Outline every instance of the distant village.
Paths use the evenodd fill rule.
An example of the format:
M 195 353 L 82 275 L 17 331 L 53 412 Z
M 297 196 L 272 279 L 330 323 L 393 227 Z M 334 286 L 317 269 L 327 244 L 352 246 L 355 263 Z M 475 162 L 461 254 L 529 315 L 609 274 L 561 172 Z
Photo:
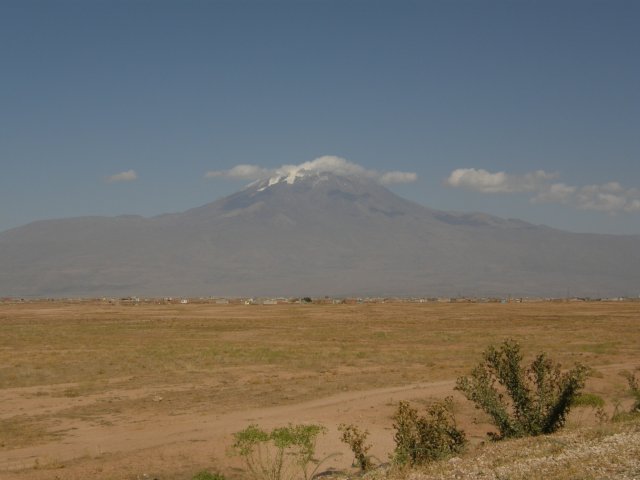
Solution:
M 515 303 L 556 302 L 640 302 L 640 295 L 636 297 L 609 297 L 603 298 L 581 297 L 482 297 L 394 297 L 332 297 L 328 296 L 320 297 L 189 297 L 139 297 L 135 296 L 115 298 L 111 297 L 91 298 L 30 298 L 0 297 L 0 303 L 21 303 L 42 302 L 77 303 L 123 305 L 156 304 L 156 305 L 169 304 L 183 305 L 188 304 L 241 305 L 276 305 L 301 304 L 340 305 L 398 303 L 498 303 L 502 304 Z

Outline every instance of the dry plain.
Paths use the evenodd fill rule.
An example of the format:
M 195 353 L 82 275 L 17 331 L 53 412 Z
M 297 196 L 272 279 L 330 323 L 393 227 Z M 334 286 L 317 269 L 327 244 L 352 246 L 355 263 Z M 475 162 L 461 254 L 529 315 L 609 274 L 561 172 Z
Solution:
M 324 464 L 324 469 L 349 469 L 352 459 L 347 448 L 338 441 L 337 426 L 341 423 L 356 423 L 370 430 L 376 456 L 384 462 L 393 447 L 390 415 L 399 400 L 407 399 L 419 404 L 454 394 L 457 417 L 474 444 L 483 440 L 489 427 L 482 415 L 452 389 L 457 376 L 469 373 L 486 347 L 512 337 L 520 342 L 527 357 L 544 350 L 568 368 L 578 361 L 593 368 L 586 390 L 604 397 L 608 410 L 625 401 L 625 382 L 618 372 L 640 367 L 640 302 L 636 302 L 440 304 L 393 303 L 350 305 L 264 305 L 67 303 L 65 302 L 0 303 L 0 479 L 189 479 L 196 471 L 207 469 L 224 473 L 229 478 L 243 478 L 240 461 L 227 453 L 233 433 L 253 422 L 265 427 L 304 422 L 320 423 L 329 429 L 317 445 L 320 456 L 340 452 Z M 574 408 L 570 423 L 592 423 L 593 411 Z

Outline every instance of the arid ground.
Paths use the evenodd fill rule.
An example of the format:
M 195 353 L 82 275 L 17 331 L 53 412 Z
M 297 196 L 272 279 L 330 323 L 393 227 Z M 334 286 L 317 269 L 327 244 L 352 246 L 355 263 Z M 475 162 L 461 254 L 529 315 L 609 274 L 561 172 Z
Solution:
M 640 367 L 640 302 L 467 304 L 403 303 L 348 305 L 299 305 L 131 304 L 42 302 L 0 303 L 0 479 L 188 479 L 199 470 L 219 471 L 229 478 L 243 478 L 239 458 L 228 455 L 233 433 L 254 422 L 266 428 L 291 423 L 318 423 L 329 429 L 317 444 L 319 457 L 339 452 L 323 465 L 323 469 L 350 469 L 352 458 L 347 447 L 339 442 L 337 428 L 340 423 L 355 423 L 371 431 L 372 453 L 383 463 L 393 448 L 391 415 L 398 401 L 405 399 L 418 405 L 453 394 L 459 423 L 467 432 L 473 444 L 481 442 L 490 428 L 483 415 L 453 389 L 456 377 L 469 373 L 486 347 L 512 337 L 520 343 L 527 358 L 543 350 L 568 368 L 578 361 L 594 369 L 585 389 L 604 398 L 609 411 L 627 402 L 625 380 L 618 373 Z M 591 408 L 575 408 L 569 422 L 575 424 L 595 422 Z

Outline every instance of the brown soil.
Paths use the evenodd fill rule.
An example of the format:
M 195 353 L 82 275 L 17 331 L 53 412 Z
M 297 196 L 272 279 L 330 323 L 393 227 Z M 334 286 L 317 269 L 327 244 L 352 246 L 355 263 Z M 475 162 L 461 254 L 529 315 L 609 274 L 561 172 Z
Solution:
M 459 422 L 474 443 L 481 442 L 490 426 L 453 388 L 456 376 L 468 372 L 486 345 L 512 335 L 532 354 L 542 347 L 569 366 L 576 359 L 596 369 L 587 389 L 606 398 L 610 410 L 616 401 L 626 402 L 620 370 L 632 370 L 640 364 L 637 304 L 423 305 L 394 304 L 351 306 L 272 306 L 160 305 L 133 307 L 79 304 L 37 303 L 25 305 L 0 305 L 0 323 L 7 334 L 0 347 L 4 367 L 0 372 L 0 419 L 4 431 L 0 439 L 0 479 L 188 479 L 199 470 L 219 471 L 230 477 L 243 478 L 240 460 L 227 454 L 234 433 L 253 423 L 269 428 L 290 423 L 317 423 L 328 429 L 317 445 L 319 459 L 339 452 L 323 465 L 323 469 L 349 469 L 353 459 L 347 447 L 338 441 L 338 424 L 355 423 L 369 430 L 373 455 L 384 463 L 393 448 L 391 415 L 398 401 L 409 400 L 419 404 L 454 394 Z M 571 421 L 583 423 L 593 421 L 591 411 L 576 408 Z

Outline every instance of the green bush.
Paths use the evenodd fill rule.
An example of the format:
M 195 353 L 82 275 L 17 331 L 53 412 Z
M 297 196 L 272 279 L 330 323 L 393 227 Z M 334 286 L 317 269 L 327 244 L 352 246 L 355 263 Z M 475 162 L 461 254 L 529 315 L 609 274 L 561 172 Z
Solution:
M 394 438 L 396 446 L 393 457 L 394 462 L 401 465 L 421 465 L 459 453 L 463 448 L 466 442 L 466 438 L 464 432 L 456 427 L 455 420 L 452 410 L 452 397 L 447 397 L 444 401 L 435 403 L 427 408 L 426 415 L 422 416 L 406 402 L 400 402 L 393 417 L 395 433 Z
M 512 437 L 532 436 L 553 433 L 563 426 L 570 409 L 580 391 L 584 386 L 588 371 L 586 367 L 578 365 L 566 373 L 562 373 L 559 364 L 553 362 L 543 353 L 538 355 L 527 369 L 521 367 L 522 357 L 518 343 L 508 339 L 498 348 L 491 346 L 483 353 L 483 361 L 472 372 L 470 376 L 457 378 L 456 389 L 460 391 L 479 408 L 487 413 L 500 432 L 488 434 L 495 440 Z
M 341 441 L 349 446 L 354 454 L 355 460 L 361 471 L 367 471 L 371 466 L 371 459 L 367 454 L 372 445 L 364 443 L 369 433 L 367 430 L 362 431 L 356 426 L 352 424 L 347 425 L 341 424 L 338 428 L 341 433 Z
M 252 477 L 258 480 L 283 480 L 303 478 L 307 480 L 312 478 L 320 463 L 314 458 L 317 436 L 325 432 L 325 428 L 317 425 L 290 425 L 286 427 L 280 427 L 268 432 L 261 429 L 256 425 L 250 425 L 245 430 L 235 433 L 233 448 L 237 454 L 243 457 L 248 470 Z M 310 466 L 315 462 L 316 468 L 310 471 Z

